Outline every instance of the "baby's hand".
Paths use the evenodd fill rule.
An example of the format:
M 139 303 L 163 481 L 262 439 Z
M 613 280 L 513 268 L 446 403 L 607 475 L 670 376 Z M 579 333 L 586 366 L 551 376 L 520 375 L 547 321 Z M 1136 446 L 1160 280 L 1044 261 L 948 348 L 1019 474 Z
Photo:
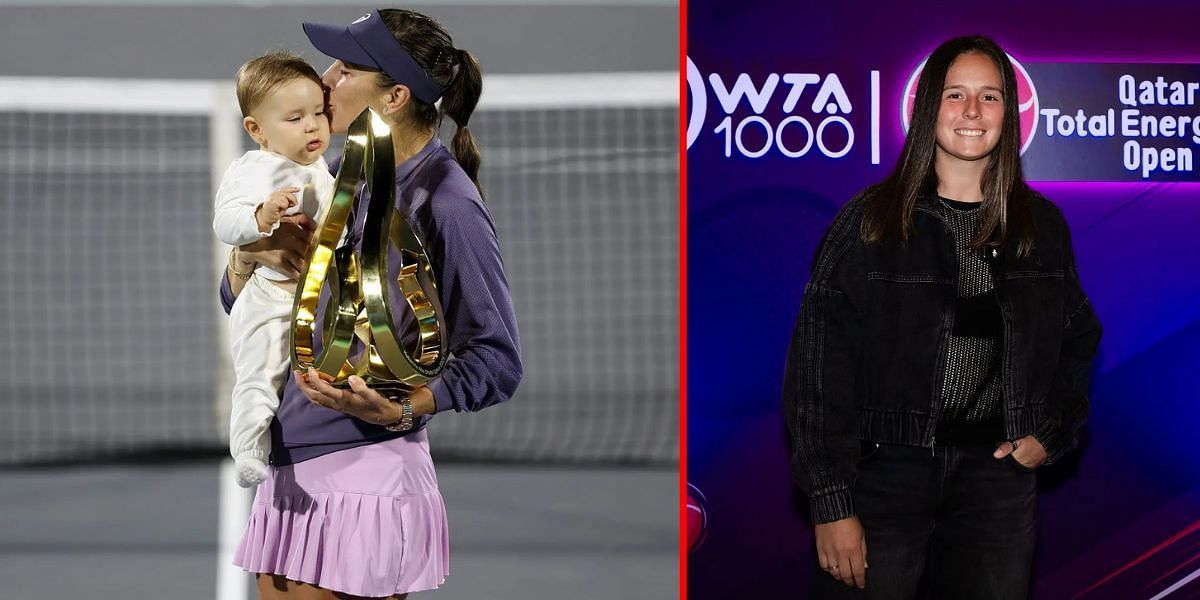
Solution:
M 260 231 L 265 232 L 271 231 L 274 226 L 284 215 L 289 208 L 297 205 L 296 193 L 301 189 L 296 187 L 287 187 L 273 192 L 264 203 L 259 206 L 255 213 L 256 218 Z

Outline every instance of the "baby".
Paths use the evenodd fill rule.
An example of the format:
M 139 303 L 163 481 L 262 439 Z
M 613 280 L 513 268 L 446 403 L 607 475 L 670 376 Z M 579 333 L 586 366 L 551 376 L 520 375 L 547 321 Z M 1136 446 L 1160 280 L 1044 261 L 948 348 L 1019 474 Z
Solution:
M 332 198 L 334 180 L 322 155 L 329 143 L 330 125 L 326 114 L 324 89 L 316 71 L 299 57 L 285 53 L 273 53 L 249 61 L 238 70 L 236 88 L 245 130 L 260 147 L 235 160 L 223 175 L 216 196 L 214 230 L 220 241 L 237 247 L 273 234 L 283 216 L 303 211 L 315 219 Z M 235 374 L 230 429 L 230 450 L 235 462 L 238 484 L 246 488 L 265 480 L 271 444 L 269 427 L 279 405 L 279 395 L 290 367 L 290 320 L 297 280 L 262 265 L 250 272 L 234 274 L 247 282 L 230 313 L 230 343 Z

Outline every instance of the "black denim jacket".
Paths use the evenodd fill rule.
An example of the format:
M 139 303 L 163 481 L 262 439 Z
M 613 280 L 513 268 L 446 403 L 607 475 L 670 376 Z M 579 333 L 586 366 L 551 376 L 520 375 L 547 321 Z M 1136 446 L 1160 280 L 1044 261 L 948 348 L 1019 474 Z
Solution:
M 859 238 L 865 198 L 861 194 L 844 207 L 820 243 L 788 353 L 783 394 L 784 411 L 792 437 L 792 477 L 810 499 L 813 523 L 824 523 L 855 515 L 852 493 L 861 441 L 933 447 L 940 409 L 945 350 L 955 319 L 957 261 L 953 236 L 928 197 L 918 201 L 913 214 L 914 231 L 906 245 L 897 240 L 867 245 Z M 1091 365 L 1101 334 L 1101 326 L 1080 286 L 1067 225 L 1057 206 L 1039 197 L 1035 204 L 1036 242 L 1031 256 L 1018 258 L 1013 243 L 994 258 L 995 287 L 1004 323 L 1001 362 L 1004 430 L 1008 440 L 1033 434 L 1045 448 L 1052 463 L 1074 447 L 1088 412 L 1087 394 Z

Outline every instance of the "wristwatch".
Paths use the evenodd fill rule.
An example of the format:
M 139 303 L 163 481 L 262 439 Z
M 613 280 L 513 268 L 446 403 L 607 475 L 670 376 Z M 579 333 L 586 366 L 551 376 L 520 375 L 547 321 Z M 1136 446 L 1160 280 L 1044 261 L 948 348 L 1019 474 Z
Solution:
M 388 397 L 393 402 L 400 404 L 402 411 L 401 417 L 398 421 L 384 425 L 385 429 L 395 432 L 405 432 L 410 430 L 414 427 L 413 416 L 413 408 L 409 396 L 399 397 Z

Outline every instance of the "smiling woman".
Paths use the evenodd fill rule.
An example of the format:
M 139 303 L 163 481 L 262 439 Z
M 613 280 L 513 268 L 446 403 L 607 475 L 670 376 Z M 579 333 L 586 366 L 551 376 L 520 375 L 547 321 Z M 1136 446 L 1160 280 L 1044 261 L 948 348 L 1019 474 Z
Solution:
M 947 180 L 950 175 L 964 178 L 952 185 L 961 188 L 952 197 L 971 202 L 980 200 L 978 182 L 987 163 L 979 159 L 986 158 L 998 143 L 1004 114 L 1004 96 L 1001 88 L 1002 82 L 998 67 L 990 58 L 977 53 L 960 55 L 952 64 L 947 73 L 938 114 L 936 137 L 935 169 L 941 176 L 939 186 L 952 186 Z
M 924 573 L 941 598 L 1024 598 L 1028 590 L 1035 538 L 1036 468 L 1071 450 L 1087 412 L 1088 376 L 1101 328 L 1079 284 L 1066 225 L 1058 208 L 1025 185 L 1021 164 L 1016 79 L 1007 55 L 989 38 L 967 37 L 944 42 L 928 59 L 918 83 L 911 125 L 894 172 L 847 203 L 824 237 L 815 260 L 788 355 L 783 404 L 793 441 L 792 470 L 796 482 L 810 498 L 819 567 L 830 575 L 816 576 L 816 596 L 822 598 L 865 597 L 912 598 Z

